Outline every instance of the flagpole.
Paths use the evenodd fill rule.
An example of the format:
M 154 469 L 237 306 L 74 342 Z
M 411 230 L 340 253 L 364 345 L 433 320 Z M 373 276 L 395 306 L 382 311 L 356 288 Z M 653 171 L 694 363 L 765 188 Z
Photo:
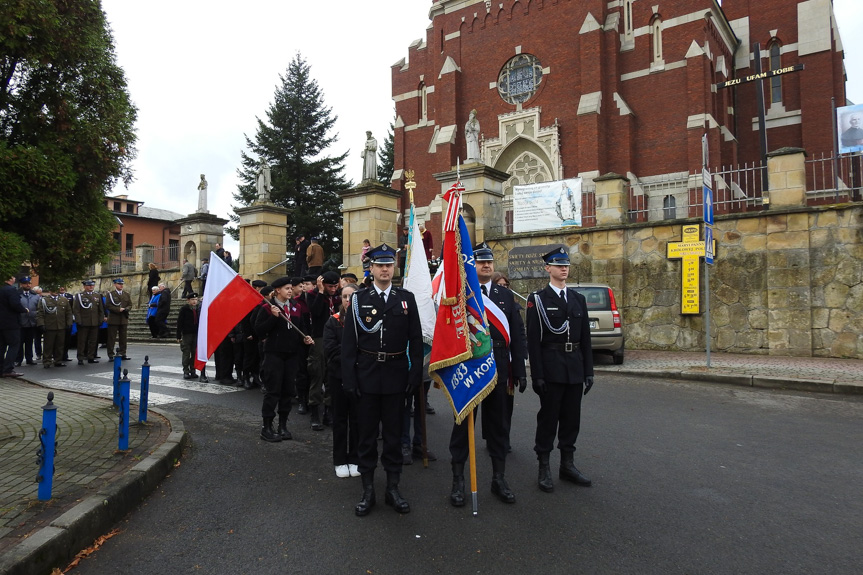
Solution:
M 475 439 L 474 416 L 477 409 L 473 409 L 468 416 L 469 461 L 470 469 L 471 492 L 473 516 L 478 516 L 478 511 L 477 480 L 476 469 Z

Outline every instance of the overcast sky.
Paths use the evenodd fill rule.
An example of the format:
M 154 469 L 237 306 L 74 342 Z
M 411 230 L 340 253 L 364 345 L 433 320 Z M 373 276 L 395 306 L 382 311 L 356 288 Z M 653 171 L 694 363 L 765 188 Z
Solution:
M 395 112 L 391 96 L 391 66 L 407 55 L 410 42 L 425 37 L 431 0 L 332 0 L 322 2 L 255 0 L 215 3 L 198 0 L 101 0 L 114 34 L 118 62 L 125 70 L 132 100 L 138 108 L 138 156 L 133 165 L 135 180 L 127 190 L 121 185 L 114 191 L 150 206 L 189 215 L 197 209 L 197 187 L 201 173 L 206 174 L 209 186 L 208 210 L 227 219 L 238 182 L 236 172 L 245 143 L 244 134 L 254 137 L 257 116 L 263 118 L 290 60 L 300 51 L 324 93 L 326 103 L 338 117 L 336 128 L 339 138 L 331 155 L 350 151 L 345 175 L 357 183 L 362 173 L 361 151 L 367 129 L 382 143 Z M 863 104 L 863 0 L 833 0 L 844 46 L 848 100 Z M 226 237 L 226 248 L 239 255 L 236 242 Z

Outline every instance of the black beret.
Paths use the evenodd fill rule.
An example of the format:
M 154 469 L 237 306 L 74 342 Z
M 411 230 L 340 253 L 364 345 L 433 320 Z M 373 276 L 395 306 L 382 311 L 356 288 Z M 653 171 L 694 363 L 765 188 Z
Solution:
M 282 287 L 286 285 L 292 285 L 291 278 L 284 276 L 272 281 L 271 285 L 274 289 Z
M 265 297 L 271 294 L 274 290 L 275 289 L 271 286 L 266 286 L 261 289 L 261 295 L 265 296 Z
M 292 285 L 297 285 L 301 283 L 302 283 L 303 279 L 301 277 L 295 276 L 296 277 L 292 277 L 291 280 Z
M 302 281 L 305 282 L 315 283 L 317 278 L 313 275 L 305 275 L 307 276 L 303 276 Z
M 251 282 L 251 286 L 258 288 L 264 287 L 268 285 L 266 281 L 258 279 L 256 279 Z
M 331 285 L 335 285 L 339 283 L 339 276 L 336 272 L 332 271 L 326 271 L 323 275 L 322 283 Z

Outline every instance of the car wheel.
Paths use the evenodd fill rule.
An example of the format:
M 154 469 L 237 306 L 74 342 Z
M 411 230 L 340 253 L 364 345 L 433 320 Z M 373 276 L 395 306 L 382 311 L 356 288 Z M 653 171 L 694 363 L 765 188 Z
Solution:
M 624 348 L 622 347 L 618 350 L 614 351 L 612 355 L 614 364 L 619 365 L 623 364 L 624 358 Z

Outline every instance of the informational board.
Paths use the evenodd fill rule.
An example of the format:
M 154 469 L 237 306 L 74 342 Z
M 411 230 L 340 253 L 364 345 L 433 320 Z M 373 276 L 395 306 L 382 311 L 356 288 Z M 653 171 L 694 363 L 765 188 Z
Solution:
M 838 148 L 839 153 L 850 153 L 863 151 L 863 104 L 842 107 L 836 109 L 836 122 L 838 142 Z
M 513 187 L 513 233 L 519 233 L 546 230 L 582 225 L 582 178 L 575 178 L 563 180 L 518 186 Z
M 545 272 L 543 256 L 555 249 L 562 247 L 569 251 L 569 247 L 563 244 L 549 244 L 540 246 L 526 246 L 513 248 L 508 253 L 508 265 L 507 269 L 508 275 L 511 280 L 520 279 L 530 279 L 547 277 L 547 273 Z

